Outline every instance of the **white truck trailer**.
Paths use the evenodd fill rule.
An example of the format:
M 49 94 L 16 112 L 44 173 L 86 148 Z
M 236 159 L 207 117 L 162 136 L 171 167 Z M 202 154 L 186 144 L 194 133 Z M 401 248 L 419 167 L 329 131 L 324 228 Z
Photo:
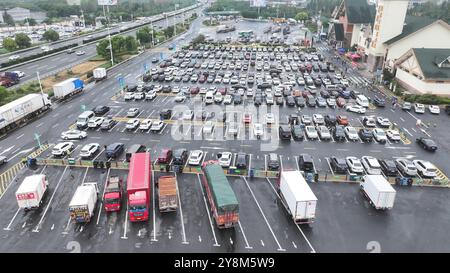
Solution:
M 317 202 L 318 200 L 310 188 L 300 171 L 282 171 L 278 183 L 278 192 L 282 200 L 282 202 L 296 224 L 310 224 L 314 222 Z
M 19 187 L 15 194 L 16 195 L 16 199 L 18 203 L 19 208 L 23 209 L 26 211 L 33 209 L 39 208 L 42 203 L 44 195 L 47 191 L 48 187 L 48 182 L 44 174 L 35 175 L 27 176 Z
M 95 81 L 100 81 L 107 78 L 107 72 L 105 68 L 97 68 L 93 70 L 93 74 Z
M 74 95 L 82 91 L 84 87 L 84 83 L 81 79 L 77 78 L 70 78 L 66 80 L 54 85 L 53 87 L 54 95 L 56 99 L 64 99 Z
M 86 223 L 90 222 L 91 218 L 93 217 L 95 208 L 98 198 L 98 190 L 97 183 L 89 182 L 91 183 L 84 183 L 78 187 L 69 205 L 70 216 L 72 221 L 76 223 Z
M 0 132 L 3 134 L 10 130 L 48 110 L 51 106 L 51 102 L 46 94 L 43 95 L 39 94 L 30 94 L 25 96 L 11 102 L 0 107 Z
M 384 176 L 380 175 L 365 175 L 360 183 L 361 190 L 366 197 L 369 201 L 371 205 L 378 209 L 392 209 L 394 204 L 396 193 L 395 189 L 391 185 L 385 178 Z

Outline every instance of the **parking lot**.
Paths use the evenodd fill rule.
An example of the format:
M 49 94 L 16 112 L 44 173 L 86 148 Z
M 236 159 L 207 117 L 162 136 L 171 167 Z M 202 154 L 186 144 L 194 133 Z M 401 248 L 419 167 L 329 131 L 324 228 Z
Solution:
M 93 220 L 88 225 L 75 225 L 69 221 L 68 205 L 76 187 L 84 182 L 97 182 L 100 190 L 104 191 L 106 179 L 111 175 L 128 176 L 127 170 L 51 166 L 47 165 L 20 171 L 0 200 L 1 251 L 68 252 L 73 241 L 78 242 L 83 252 L 362 252 L 369 252 L 373 241 L 380 244 L 382 252 L 425 252 L 448 251 L 449 240 L 444 231 L 449 219 L 448 188 L 396 186 L 397 194 L 395 207 L 392 211 L 379 212 L 370 207 L 356 184 L 313 182 L 309 184 L 318 199 L 316 222 L 311 226 L 295 225 L 280 202 L 275 188 L 276 178 L 252 178 L 250 170 L 268 170 L 269 153 L 276 153 L 280 164 L 279 170 L 301 170 L 299 155 L 306 153 L 312 156 L 315 174 L 334 176 L 330 163 L 330 157 L 355 157 L 372 156 L 378 159 L 421 159 L 429 161 L 436 166 L 439 179 L 448 179 L 448 128 L 438 125 L 448 123 L 446 114 L 433 115 L 427 110 L 423 115 L 392 108 L 387 97 L 385 107 L 378 107 L 371 103 L 364 114 L 347 111 L 344 107 L 287 105 L 288 99 L 297 90 L 316 99 L 326 94 L 324 84 L 299 84 L 299 74 L 307 77 L 306 73 L 321 79 L 337 79 L 337 73 L 349 80 L 347 90 L 357 91 L 371 98 L 383 95 L 368 90 L 363 86 L 370 81 L 352 70 L 345 73 L 341 63 L 332 59 L 326 43 L 320 43 L 317 54 L 304 53 L 300 50 L 291 52 L 269 52 L 266 47 L 236 50 L 182 50 L 177 47 L 176 69 L 169 75 L 158 67 L 169 58 L 153 63 L 148 71 L 174 77 L 170 80 L 141 82 L 143 63 L 150 64 L 160 51 L 169 52 L 162 47 L 112 73 L 110 79 L 88 87 L 85 94 L 59 106 L 41 119 L 27 126 L 47 131 L 37 132 L 50 144 L 50 148 L 39 155 L 39 159 L 53 159 L 52 150 L 59 142 L 72 141 L 75 148 L 63 159 L 81 160 L 80 151 L 87 143 L 99 143 L 99 150 L 89 160 L 102 161 L 126 162 L 125 153 L 112 160 L 106 157 L 105 146 L 118 142 L 125 144 L 125 150 L 133 144 L 144 144 L 154 162 L 164 148 L 174 149 L 200 150 L 204 153 L 201 162 L 217 160 L 220 153 L 231 152 L 232 158 L 229 169 L 235 169 L 237 154 L 246 153 L 246 163 L 239 174 L 227 177 L 239 201 L 239 225 L 230 230 L 217 230 L 209 212 L 209 205 L 200 181 L 202 174 L 196 174 L 185 161 L 185 173 L 169 173 L 176 176 L 179 193 L 179 209 L 173 213 L 160 214 L 155 206 L 155 180 L 165 172 L 155 166 L 152 176 L 152 202 L 149 222 L 131 223 L 127 218 L 126 199 L 120 212 L 106 214 L 98 202 Z M 288 124 L 290 115 L 296 115 L 303 126 L 302 117 L 306 115 L 312 118 L 314 114 L 347 117 L 348 127 L 374 129 L 363 124 L 363 117 L 386 117 L 392 125 L 387 128 L 376 124 L 375 128 L 390 129 L 394 127 L 402 132 L 401 141 L 365 142 L 358 135 L 356 140 L 350 140 L 346 134 L 343 141 L 338 141 L 333 134 L 335 125 L 326 125 L 331 134 L 330 140 L 309 138 L 305 133 L 303 140 L 283 140 L 280 136 L 279 125 Z M 25 176 L 39 173 L 47 174 L 50 189 L 43 206 L 38 210 L 25 213 L 17 209 L 14 193 Z M 87 139 L 61 140 L 60 133 L 75 128 L 81 103 L 90 109 L 100 105 L 109 106 L 109 112 L 102 116 L 112 118 L 116 123 L 105 131 L 100 128 L 86 129 Z M 157 95 L 152 100 L 125 100 L 126 92 L 118 92 L 117 76 L 123 75 L 128 86 L 141 85 Z M 152 123 L 164 122 L 159 130 L 133 128 L 129 131 L 126 124 L 131 118 L 150 119 Z M 208 91 L 226 88 L 226 95 L 232 95 L 231 103 L 217 102 L 206 105 L 205 100 Z M 416 137 L 430 137 L 438 144 L 438 150 L 434 153 L 423 150 L 415 142 Z M 306 62 L 333 64 L 336 72 L 308 70 Z M 255 22 L 236 22 L 236 33 L 219 35 L 237 37 L 238 32 L 249 29 Z M 207 57 L 186 57 L 187 53 L 215 52 Z M 256 123 L 262 124 L 263 130 L 259 140 L 254 128 Z M 282 105 L 268 103 L 267 96 L 281 99 Z M 135 117 L 127 117 L 129 108 L 139 108 Z M 279 69 L 278 77 L 267 78 L 271 69 Z M 345 105 L 357 105 L 355 98 L 345 98 Z M 274 114 L 274 123 L 267 124 L 266 113 Z M 172 110 L 166 118 L 160 118 L 161 110 Z M 174 101 L 185 89 L 185 99 L 180 102 Z M 236 135 L 230 133 L 231 122 L 237 125 Z M 200 75 L 209 72 L 203 84 L 199 82 Z M 206 133 L 206 124 L 213 125 L 212 133 Z M 261 95 L 261 105 L 255 105 L 255 97 Z M 252 28 L 261 31 L 271 24 L 265 22 L 261 28 Z M 271 88 L 257 88 L 270 81 Z M 234 104 L 240 91 L 242 103 Z M 193 111 L 193 117 L 185 118 L 186 111 Z M 416 126 L 417 119 L 422 119 L 424 126 Z M 299 71 L 299 64 L 305 65 L 305 72 Z M 198 87 L 198 94 L 192 94 L 192 89 Z M 322 61 L 313 60 L 320 53 Z M 294 34 L 303 30 L 293 27 Z M 213 83 L 208 80 L 216 72 Z M 313 121 L 311 125 L 316 128 L 320 125 Z M 238 83 L 232 84 L 233 77 L 237 78 Z M 248 83 L 251 75 L 255 83 Z M 276 95 L 278 86 L 282 95 Z M 61 112 L 70 108 L 72 113 Z M 293 34 L 286 37 L 294 41 Z M 199 27 L 198 20 L 192 28 Z M 226 113 L 225 123 L 221 113 Z M 46 126 L 37 126 L 45 121 Z M 306 60 L 299 60 L 303 54 Z M 180 45 L 184 40 L 176 40 Z M 433 222 L 432 226 L 423 224 Z

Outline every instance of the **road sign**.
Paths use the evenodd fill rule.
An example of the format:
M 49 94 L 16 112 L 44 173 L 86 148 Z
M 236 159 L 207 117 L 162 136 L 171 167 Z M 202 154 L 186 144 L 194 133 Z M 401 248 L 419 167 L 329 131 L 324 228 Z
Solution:
M 122 77 L 120 77 L 118 78 L 120 87 L 123 88 L 125 85 L 124 78 Z
M 144 63 L 143 65 L 145 73 L 146 72 L 148 71 L 148 67 L 147 63 Z
M 81 111 L 83 111 L 83 113 L 86 109 L 86 105 L 82 104 L 84 105 L 81 105 Z
M 35 136 L 35 140 L 38 142 L 38 146 L 41 147 L 40 139 L 40 135 L 36 133 L 33 135 Z
M 163 60 L 164 60 L 164 53 L 162 52 L 160 52 L 160 59 Z

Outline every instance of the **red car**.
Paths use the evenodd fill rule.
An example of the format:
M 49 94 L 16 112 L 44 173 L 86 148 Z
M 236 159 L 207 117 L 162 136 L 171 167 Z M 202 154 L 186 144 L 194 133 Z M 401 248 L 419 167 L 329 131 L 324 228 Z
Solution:
M 223 95 L 226 95 L 227 91 L 227 88 L 225 87 L 223 88 L 218 88 L 217 91 L 218 92 Z
M 157 159 L 158 163 L 161 163 L 166 164 L 170 163 L 170 162 L 172 158 L 172 150 L 168 149 L 169 148 L 164 148 L 161 152 Z
M 344 107 L 346 103 L 345 99 L 341 97 L 340 97 L 336 99 L 336 104 L 340 107 Z
M 251 123 L 251 114 L 249 113 L 244 113 L 243 118 L 244 123 L 247 124 Z
M 305 90 L 305 91 L 302 92 L 302 96 L 305 98 L 306 98 L 310 95 L 312 94 L 310 92 Z
M 199 83 L 204 83 L 206 80 L 206 76 L 205 75 L 201 75 L 199 78 Z
M 190 90 L 190 94 L 195 95 L 193 94 L 198 94 L 200 90 L 200 88 L 198 87 L 191 87 Z
M 348 125 L 348 119 L 347 117 L 342 115 L 338 115 L 336 119 L 338 124 L 340 125 L 344 125 L 344 126 Z

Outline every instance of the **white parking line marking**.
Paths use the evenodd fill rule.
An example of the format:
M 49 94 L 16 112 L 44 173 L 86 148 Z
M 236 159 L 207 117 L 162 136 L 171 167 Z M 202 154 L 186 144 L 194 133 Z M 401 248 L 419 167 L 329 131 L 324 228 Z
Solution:
M 211 218 L 210 211 L 208 207 L 208 206 L 202 184 L 200 178 L 200 174 L 197 174 L 198 179 L 198 183 L 201 189 L 204 202 L 206 211 L 207 214 L 209 219 L 210 225 L 213 235 L 215 242 L 214 246 L 219 246 L 217 247 L 221 246 L 218 244 L 214 229 Z
M 110 172 L 111 169 L 109 167 L 106 176 L 106 180 L 105 180 L 103 192 L 100 198 L 100 202 L 98 214 L 96 225 L 100 224 L 99 223 L 100 218 L 102 210 L 103 204 L 103 197 L 105 194 L 107 185 Z
M 242 180 L 243 178 L 252 196 L 260 211 L 270 231 L 278 246 L 278 251 L 285 251 L 287 250 L 283 249 L 273 231 L 270 224 L 269 224 L 267 219 L 260 205 L 253 192 L 248 183 L 248 182 L 244 176 L 242 176 Z
M 34 232 L 39 232 L 40 225 L 41 225 L 48 210 L 60 184 L 62 182 L 64 175 L 68 168 L 68 166 L 66 166 L 55 188 L 46 208 L 45 209 L 43 214 L 35 229 L 31 231 Z
M 153 226 L 152 237 L 151 241 L 158 241 L 156 238 L 156 216 L 155 199 L 155 185 L 154 170 L 152 170 L 152 186 L 153 190 L 152 193 L 153 213 Z M 156 163 L 156 160 L 155 161 Z
M 301 233 L 303 237 L 309 246 L 311 250 L 312 253 L 316 253 L 315 249 L 313 247 L 302 230 L 299 226 L 300 225 L 295 224 L 295 225 Z M 268 178 L 266 178 L 267 183 L 269 183 L 269 185 L 270 185 L 272 189 L 280 200 L 281 200 L 281 198 L 280 196 L 275 189 Z
M 124 228 L 124 232 L 122 237 L 120 238 L 123 239 L 128 239 L 127 235 L 126 237 L 127 233 L 127 229 L 128 217 L 129 212 L 128 201 L 127 203 L 126 218 L 125 217 Z
M 54 128 L 58 126 L 60 124 L 57 123 L 53 125 L 52 128 Z
M 238 221 L 238 224 L 241 230 L 246 244 L 245 248 L 248 249 L 252 249 L 254 248 L 250 246 L 248 242 L 247 238 L 245 234 L 244 229 L 243 229 L 240 221 Z
M 10 228 L 10 227 L 18 214 L 20 210 L 20 208 L 18 208 L 18 209 L 14 215 L 10 222 L 6 228 L 3 229 L 6 231 L 12 230 Z
M 178 184 L 177 174 L 175 173 L 176 186 L 177 192 L 178 203 L 180 211 L 180 215 L 182 227 L 182 231 L 183 239 L 182 244 L 189 244 L 189 242 L 187 242 L 186 237 L 184 222 L 183 212 L 182 209 L 181 202 L 180 193 L 179 189 Z
M 45 123 L 41 123 L 37 125 L 36 128 L 38 128 L 44 124 Z

